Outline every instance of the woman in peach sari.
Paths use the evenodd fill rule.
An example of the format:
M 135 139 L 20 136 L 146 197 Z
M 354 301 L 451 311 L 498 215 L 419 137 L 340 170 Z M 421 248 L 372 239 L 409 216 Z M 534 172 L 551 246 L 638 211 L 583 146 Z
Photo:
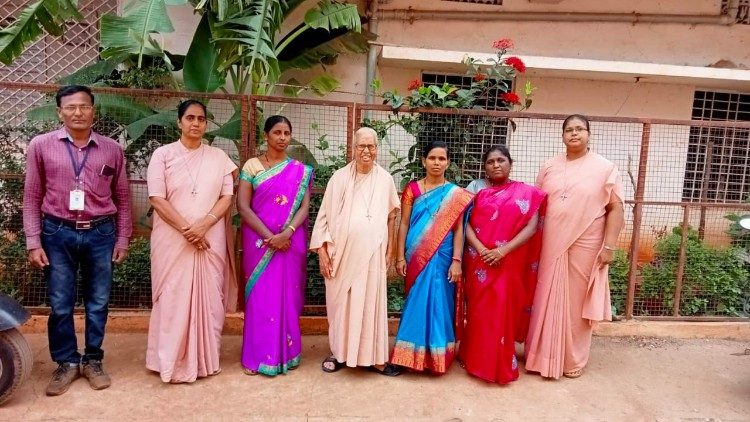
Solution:
M 569 378 L 579 377 L 588 361 L 593 327 L 596 321 L 611 320 L 611 313 L 608 280 L 608 268 L 613 256 L 618 236 L 624 222 L 623 197 L 618 171 L 615 165 L 589 149 L 590 122 L 582 115 L 571 115 L 563 122 L 563 139 L 567 152 L 552 158 L 542 165 L 537 178 L 537 184 L 548 196 L 537 285 L 532 308 L 529 331 L 525 345 L 526 371 L 538 372 L 544 377 L 556 379 L 563 375 Z
M 206 107 L 198 101 L 188 100 L 178 106 L 178 125 L 183 133 L 180 140 L 156 149 L 150 161 L 147 175 L 149 198 L 155 211 L 151 241 L 152 292 L 153 306 L 150 320 L 146 361 L 147 368 L 160 373 L 162 381 L 174 383 L 188 382 L 220 372 L 219 355 L 221 336 L 226 309 L 236 306 L 236 282 L 234 277 L 232 236 L 226 233 L 231 225 L 227 214 L 232 202 L 234 174 L 238 168 L 221 149 L 202 144 L 201 140 L 206 128 Z

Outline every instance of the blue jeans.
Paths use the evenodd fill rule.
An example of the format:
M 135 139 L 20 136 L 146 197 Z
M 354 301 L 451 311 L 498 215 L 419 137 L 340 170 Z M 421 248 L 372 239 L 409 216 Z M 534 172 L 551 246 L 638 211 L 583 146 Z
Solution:
M 109 297 L 113 268 L 112 258 L 115 241 L 115 224 L 113 220 L 104 222 L 89 230 L 78 230 L 44 219 L 42 226 L 42 246 L 49 261 L 49 266 L 45 267 L 45 276 L 51 309 L 48 325 L 49 346 L 52 360 L 58 363 L 84 363 L 90 360 L 101 360 L 103 356 L 102 346 L 107 318 Z M 76 298 L 76 287 L 77 275 L 80 270 L 81 275 L 85 313 L 85 347 L 83 357 L 78 350 L 73 316 Z

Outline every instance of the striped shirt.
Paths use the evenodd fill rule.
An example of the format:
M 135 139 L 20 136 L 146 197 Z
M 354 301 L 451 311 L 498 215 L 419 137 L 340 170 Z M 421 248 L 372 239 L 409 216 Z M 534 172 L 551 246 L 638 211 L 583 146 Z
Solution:
M 43 214 L 67 220 L 78 221 L 90 220 L 98 217 L 111 215 L 115 217 L 117 233 L 115 248 L 126 249 L 132 232 L 132 224 L 125 156 L 122 149 L 117 142 L 92 131 L 87 145 L 81 148 L 74 146 L 66 130 L 63 126 L 61 129 L 40 135 L 32 139 L 28 146 L 23 204 L 24 229 L 26 236 L 27 250 L 41 248 L 41 219 Z M 73 153 L 79 167 L 88 153 L 80 175 L 85 195 L 85 206 L 83 211 L 69 211 L 70 192 L 75 186 L 75 172 L 69 150 Z

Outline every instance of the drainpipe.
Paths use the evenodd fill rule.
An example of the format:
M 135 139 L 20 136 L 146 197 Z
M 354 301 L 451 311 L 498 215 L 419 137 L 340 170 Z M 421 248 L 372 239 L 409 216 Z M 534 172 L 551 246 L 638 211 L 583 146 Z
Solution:
M 375 75 L 377 64 L 378 45 L 370 44 L 368 52 L 366 67 L 366 90 L 365 103 L 373 103 L 374 95 L 372 84 L 375 79 Z M 377 36 L 378 24 L 378 8 L 379 0 L 370 0 L 368 7 L 367 14 L 369 18 L 368 29 L 373 35 Z
M 717 15 L 686 15 L 664 14 L 614 13 L 579 13 L 557 12 L 525 12 L 503 11 L 470 11 L 462 10 L 458 11 L 442 10 L 393 9 L 381 10 L 377 12 L 379 18 L 385 20 L 400 20 L 412 22 L 416 20 L 433 20 L 444 21 L 453 20 L 476 21 L 541 21 L 564 22 L 617 22 L 634 24 L 639 23 L 670 23 L 718 25 L 734 25 L 739 0 L 730 0 L 727 14 Z

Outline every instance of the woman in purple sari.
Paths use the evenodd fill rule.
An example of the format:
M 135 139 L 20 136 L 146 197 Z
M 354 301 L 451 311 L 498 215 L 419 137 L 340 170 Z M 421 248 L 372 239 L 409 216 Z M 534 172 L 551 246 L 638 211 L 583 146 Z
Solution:
M 301 342 L 299 318 L 303 308 L 306 283 L 307 221 L 310 197 L 309 188 L 312 178 L 312 168 L 287 156 L 286 149 L 291 141 L 292 125 L 284 116 L 271 116 L 266 120 L 264 129 L 267 151 L 247 161 L 241 171 L 237 207 L 242 218 L 243 268 L 245 281 L 245 315 L 241 362 L 246 374 L 253 375 L 260 373 L 273 376 L 295 368 L 300 364 Z

